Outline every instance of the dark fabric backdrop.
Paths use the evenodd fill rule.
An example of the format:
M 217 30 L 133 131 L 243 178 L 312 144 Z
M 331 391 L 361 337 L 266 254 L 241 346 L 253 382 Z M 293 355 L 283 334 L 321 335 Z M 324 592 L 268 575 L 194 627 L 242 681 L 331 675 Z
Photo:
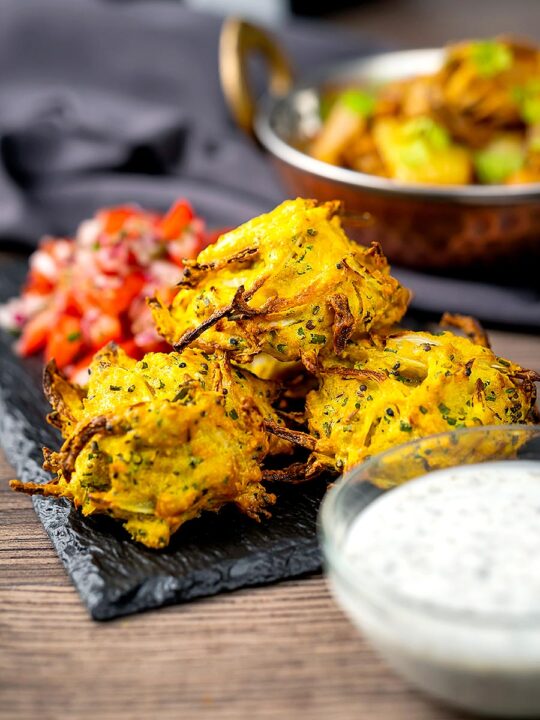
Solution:
M 232 125 L 220 92 L 217 65 L 220 18 L 192 11 L 174 2 L 151 1 L 116 3 L 94 0 L 0 0 L 0 248 L 33 248 L 41 234 L 72 233 L 79 221 L 103 205 L 132 201 L 162 210 L 178 196 L 186 196 L 212 227 L 235 224 L 274 206 L 284 195 L 265 157 Z M 508 287 L 436 278 L 407 271 L 401 277 L 416 292 L 415 305 L 422 310 L 474 312 L 486 320 L 540 327 L 540 296 L 532 287 Z M 329 62 L 352 57 L 381 48 L 381 42 L 343 32 L 314 21 L 296 22 L 279 31 L 279 38 L 301 75 Z
M 1 0 L 0 45 L 0 241 L 36 243 L 38 234 L 71 232 L 80 220 L 102 204 L 130 200 L 164 208 L 175 196 L 186 195 L 213 224 L 235 223 L 268 209 L 282 199 L 280 188 L 262 154 L 234 128 L 222 99 L 218 75 L 218 41 L 221 23 L 219 17 L 197 13 L 172 2 L 109 3 L 75 0 Z M 375 47 L 353 37 L 337 42 L 333 35 L 312 24 L 288 27 L 281 38 L 300 72 L 327 59 L 340 59 Z

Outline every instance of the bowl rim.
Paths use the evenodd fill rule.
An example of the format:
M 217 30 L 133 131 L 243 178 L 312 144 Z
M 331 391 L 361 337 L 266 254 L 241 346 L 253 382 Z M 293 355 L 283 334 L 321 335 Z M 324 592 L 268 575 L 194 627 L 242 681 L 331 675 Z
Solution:
M 401 449 L 418 445 L 428 439 L 451 437 L 458 435 L 477 434 L 493 432 L 513 432 L 518 431 L 532 437 L 540 435 L 540 424 L 529 425 L 519 424 L 503 424 L 460 428 L 422 437 L 395 446 L 377 454 L 355 466 L 339 477 L 326 493 L 320 505 L 317 521 L 317 532 L 325 566 L 338 576 L 341 582 L 348 586 L 355 597 L 366 600 L 375 606 L 383 604 L 402 607 L 409 611 L 416 612 L 448 622 L 473 622 L 486 627 L 517 627 L 530 626 L 531 623 L 540 624 L 540 611 L 514 617 L 492 612 L 480 613 L 476 611 L 446 608 L 431 602 L 413 598 L 402 594 L 397 590 L 368 587 L 360 581 L 356 579 L 354 573 L 348 572 L 351 568 L 344 556 L 336 546 L 335 533 L 336 506 L 340 496 L 361 469 L 367 470 L 382 458 L 389 456 Z M 452 467 L 463 467 L 462 463 Z M 531 462 L 540 462 L 540 458 Z M 426 477 L 429 472 L 419 477 Z
M 540 182 L 515 185 L 451 185 L 441 186 L 423 183 L 409 183 L 381 177 L 334 165 L 316 159 L 296 148 L 281 137 L 274 128 L 275 117 L 284 107 L 291 104 L 300 93 L 319 91 L 324 82 L 338 80 L 340 75 L 383 61 L 400 61 L 421 54 L 427 57 L 439 55 L 445 50 L 440 47 L 378 53 L 331 65 L 302 82 L 295 84 L 287 94 L 279 96 L 266 95 L 258 106 L 254 121 L 254 128 L 256 136 L 265 149 L 280 160 L 293 167 L 306 173 L 354 188 L 379 194 L 469 205 L 510 205 L 540 201 Z

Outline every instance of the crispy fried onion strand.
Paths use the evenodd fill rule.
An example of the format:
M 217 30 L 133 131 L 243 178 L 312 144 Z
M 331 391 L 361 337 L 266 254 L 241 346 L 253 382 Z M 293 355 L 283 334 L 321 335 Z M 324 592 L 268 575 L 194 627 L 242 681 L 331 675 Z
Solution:
M 334 312 L 334 320 L 332 328 L 333 332 L 333 343 L 334 351 L 338 356 L 342 353 L 351 337 L 354 329 L 354 317 L 351 312 L 347 297 L 339 292 L 329 298 L 327 302 L 330 307 Z
M 313 451 L 316 445 L 316 440 L 310 435 L 304 432 L 293 430 L 270 420 L 265 420 L 264 425 L 265 429 L 276 436 L 289 441 L 295 444 Z
M 276 302 L 276 298 L 270 298 L 262 307 L 258 309 L 250 307 L 247 303 L 267 278 L 261 278 L 249 291 L 245 291 L 244 285 L 239 286 L 230 304 L 217 310 L 199 325 L 185 333 L 173 347 L 177 352 L 181 352 L 208 329 L 213 326 L 222 319 L 232 319 L 237 320 L 249 317 L 265 315 L 271 312 Z
M 292 484 L 299 484 L 312 479 L 306 476 L 306 470 L 307 464 L 302 462 L 294 463 L 287 467 L 282 469 L 267 469 L 263 471 L 263 482 L 284 482 Z
M 448 313 L 444 313 L 439 324 L 442 327 L 453 327 L 462 330 L 469 339 L 476 344 L 487 348 L 491 348 L 490 342 L 487 333 L 477 319 L 470 316 Z

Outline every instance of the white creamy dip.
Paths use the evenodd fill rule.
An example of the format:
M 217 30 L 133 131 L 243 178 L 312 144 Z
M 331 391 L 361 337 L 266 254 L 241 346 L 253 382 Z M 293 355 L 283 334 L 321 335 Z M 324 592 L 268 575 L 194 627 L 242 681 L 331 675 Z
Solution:
M 529 461 L 501 462 L 464 466 L 434 472 L 383 495 L 371 504 L 355 521 L 348 532 L 343 552 L 363 583 L 373 583 L 390 592 L 398 593 L 406 601 L 423 602 L 440 609 L 515 617 L 536 613 L 540 617 L 540 463 Z
M 417 685 L 440 698 L 468 709 L 502 716 L 523 717 L 540 716 L 540 461 L 499 461 L 435 471 L 379 496 L 353 520 L 342 542 L 338 569 L 330 571 L 330 580 L 335 593 L 358 626 L 396 669 Z

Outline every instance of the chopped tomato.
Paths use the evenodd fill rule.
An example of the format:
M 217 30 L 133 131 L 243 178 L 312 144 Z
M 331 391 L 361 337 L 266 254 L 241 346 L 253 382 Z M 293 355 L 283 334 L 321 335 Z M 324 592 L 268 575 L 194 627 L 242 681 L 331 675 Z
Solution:
M 162 306 L 168 306 L 173 301 L 175 297 L 178 293 L 179 288 L 177 286 L 173 287 L 166 287 L 158 288 L 155 293 L 155 297 L 159 302 Z
M 119 341 L 122 335 L 122 325 L 120 320 L 117 316 L 101 314 L 90 324 L 88 331 L 89 340 L 93 348 L 98 349 L 104 346 L 111 341 Z
M 0 321 L 3 327 L 22 333 L 17 351 L 26 356 L 45 349 L 46 360 L 54 357 L 59 367 L 76 379 L 83 378 L 92 354 L 111 341 L 117 342 L 132 357 L 140 358 L 145 351 L 170 350 L 155 332 L 151 313 L 145 304 L 145 297 L 156 294 L 166 302 L 170 302 L 176 293 L 184 257 L 195 258 L 206 243 L 204 221 L 195 216 L 187 200 L 178 200 L 164 216 L 133 206 L 119 206 L 98 211 L 92 220 L 82 222 L 74 239 L 45 237 L 30 259 L 30 270 L 21 297 L 3 306 Z
M 84 385 L 87 380 L 87 371 L 91 363 L 95 353 L 89 353 L 75 363 L 68 366 L 67 377 L 72 381 Z
M 58 287 L 55 296 L 55 304 L 58 310 L 59 310 L 64 314 L 79 316 L 83 314 L 85 310 L 85 303 L 81 303 L 81 298 L 74 287 L 64 286 L 66 287 Z
M 59 368 L 64 367 L 73 361 L 83 346 L 83 342 L 80 319 L 76 317 L 68 315 L 64 315 L 59 318 L 56 323 L 50 330 L 45 351 L 46 359 L 48 361 L 54 358 Z
M 107 234 L 115 234 L 122 230 L 123 226 L 127 219 L 139 214 L 137 208 L 129 206 L 120 206 L 110 209 L 101 211 L 99 215 L 103 222 L 103 231 Z
M 98 287 L 93 283 L 91 278 L 87 279 L 82 287 L 78 288 L 77 295 L 78 303 L 81 308 L 96 307 L 109 314 L 113 313 L 119 314 L 126 310 L 134 299 L 139 295 L 145 285 L 146 281 L 142 273 L 133 273 L 121 279 L 121 284 L 117 287 Z
M 133 273 L 125 277 L 121 286 L 112 291 L 112 308 L 118 313 L 127 310 L 132 301 L 139 295 L 145 285 L 146 281 L 142 273 Z
M 28 356 L 40 351 L 45 347 L 49 333 L 55 322 L 55 313 L 47 309 L 40 312 L 28 321 L 17 344 L 17 350 L 23 356 Z
M 138 345 L 139 354 L 139 358 L 142 358 L 146 353 L 153 352 L 158 352 L 169 353 L 171 350 L 171 346 L 164 341 L 157 339 L 152 339 L 154 340 L 147 341 L 139 347 Z
M 36 293 L 43 295 L 49 294 L 54 288 L 54 283 L 50 281 L 47 277 L 37 272 L 32 272 L 28 277 L 28 279 L 25 285 L 25 291 Z
M 163 239 L 170 240 L 178 238 L 194 216 L 193 212 L 189 204 L 184 200 L 180 200 L 174 205 L 162 219 L 159 225 Z
M 127 355 L 137 360 L 142 359 L 146 351 L 146 350 L 138 346 L 133 339 L 129 339 L 117 343 L 119 347 L 125 351 Z

